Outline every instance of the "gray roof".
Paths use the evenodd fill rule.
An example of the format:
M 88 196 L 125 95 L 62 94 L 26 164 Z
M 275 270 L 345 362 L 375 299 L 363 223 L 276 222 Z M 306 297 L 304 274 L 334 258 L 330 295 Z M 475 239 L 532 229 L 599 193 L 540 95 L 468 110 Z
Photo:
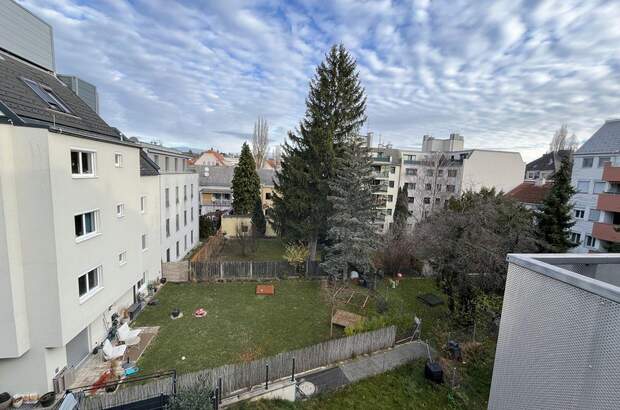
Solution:
M 65 128 L 92 133 L 107 137 L 112 140 L 121 141 L 118 131 L 110 126 L 100 117 L 80 98 L 68 87 L 64 84 L 51 72 L 40 69 L 7 54 L 0 53 L 0 103 L 2 103 L 26 125 L 50 126 L 54 125 L 58 128 Z M 49 109 L 47 104 L 22 80 L 24 78 L 34 81 L 50 88 L 70 110 L 72 114 L 62 113 Z
M 209 166 L 208 176 L 205 176 L 205 166 L 198 166 L 199 178 L 199 186 L 231 187 L 235 166 Z M 274 170 L 266 169 L 259 169 L 257 172 L 261 181 L 261 185 L 266 186 L 273 186 L 276 175 Z
M 149 158 L 148 154 L 142 149 L 140 151 L 140 176 L 154 176 L 159 175 L 159 168 L 157 164 Z
M 531 162 L 526 165 L 526 171 L 555 171 L 559 168 L 559 164 L 565 157 L 569 157 L 572 151 L 568 150 L 561 150 L 557 152 L 546 153 L 542 156 Z
M 575 155 L 596 154 L 601 154 L 616 153 L 620 152 L 620 119 L 615 119 L 613 120 L 607 120 L 602 127 L 597 130 L 576 152 Z

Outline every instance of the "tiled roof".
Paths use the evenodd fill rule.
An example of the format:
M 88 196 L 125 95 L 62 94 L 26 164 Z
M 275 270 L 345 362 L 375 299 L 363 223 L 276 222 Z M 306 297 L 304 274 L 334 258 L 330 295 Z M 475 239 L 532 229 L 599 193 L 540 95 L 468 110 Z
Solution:
M 59 128 L 65 127 L 111 137 L 120 141 L 120 137 L 118 131 L 107 124 L 81 99 L 69 88 L 60 81 L 53 73 L 45 71 L 6 54 L 0 52 L 0 101 L 27 124 L 48 125 L 55 125 Z M 22 79 L 26 78 L 49 87 L 62 101 L 73 114 L 63 113 L 49 109 L 47 105 Z
M 559 163 L 566 157 L 570 155 L 571 151 L 569 150 L 561 150 L 556 153 L 548 153 L 544 154 L 539 158 L 531 162 L 526 165 L 526 171 L 556 171 L 556 161 L 558 162 L 557 165 L 559 169 Z
M 522 203 L 533 204 L 541 204 L 553 185 L 553 182 L 547 182 L 544 184 L 537 184 L 533 181 L 525 181 L 506 194 L 508 196 L 513 198 Z
M 576 151 L 576 155 L 591 154 L 603 154 L 620 152 L 620 120 L 618 119 L 606 121 L 601 128 L 600 128 Z
M 208 176 L 205 176 L 204 166 L 199 166 L 199 184 L 202 186 L 231 187 L 235 166 L 217 166 L 209 167 Z M 259 169 L 257 171 L 262 186 L 273 186 L 276 175 L 275 170 L 265 169 Z
M 142 149 L 140 149 L 140 176 L 154 176 L 159 175 L 159 168 L 157 164 L 151 160 L 146 152 Z

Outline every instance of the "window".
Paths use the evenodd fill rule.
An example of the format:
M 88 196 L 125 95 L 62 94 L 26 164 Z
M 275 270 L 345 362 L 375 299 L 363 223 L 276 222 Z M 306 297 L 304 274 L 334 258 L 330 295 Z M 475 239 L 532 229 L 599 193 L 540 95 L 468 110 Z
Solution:
M 589 186 L 590 182 L 588 181 L 578 181 L 577 186 L 577 192 L 580 193 L 588 193 L 589 191 Z
M 247 233 L 249 231 L 249 227 L 247 225 L 243 224 L 241 227 L 241 231 L 244 233 Z
M 179 188 L 177 185 L 175 188 L 175 203 L 178 204 L 179 204 Z
M 127 256 L 126 251 L 122 251 L 122 252 L 118 254 L 118 261 L 121 266 L 126 264 L 127 262 Z
M 169 157 L 165 157 L 165 171 L 169 171 Z
M 184 251 L 187 251 L 188 244 L 187 239 L 187 235 L 184 235 Z
M 28 79 L 22 79 L 35 93 L 39 97 L 45 102 L 50 109 L 64 113 L 72 113 L 69 109 L 62 101 L 53 91 L 50 87 L 47 86 Z
M 436 191 L 439 192 L 441 191 L 442 185 L 440 184 L 436 184 Z
M 165 204 L 166 208 L 168 208 L 170 204 L 169 197 L 169 188 L 165 188 Z
M 122 154 L 118 153 L 115 153 L 114 155 L 114 159 L 115 167 L 122 167 L 123 163 L 123 158 Z
M 600 211 L 596 209 L 590 209 L 589 216 L 588 220 L 594 222 L 598 222 L 600 217 Z
M 408 183 L 408 190 L 415 190 L 416 188 L 416 183 Z
M 423 203 L 426 204 L 430 204 L 431 200 L 430 201 L 430 197 L 427 197 L 423 198 Z
M 191 230 L 190 235 L 191 244 L 193 245 L 194 243 L 194 239 L 193 230 Z
M 180 221 L 179 214 L 176 214 L 175 219 L 176 232 L 177 231 L 179 231 L 180 227 Z
M 185 209 L 183 213 L 184 215 L 184 226 L 187 226 L 187 212 Z
M 591 157 L 587 158 L 583 158 L 582 161 L 582 168 L 591 168 L 593 165 L 593 158 Z
M 191 207 L 190 214 L 191 221 L 194 221 L 194 209 L 195 208 Z
M 443 170 L 441 169 L 437 171 L 439 172 L 437 173 L 438 177 L 442 177 L 443 175 Z
M 180 254 L 180 252 L 179 241 L 176 241 L 176 257 L 179 258 Z
M 174 158 L 174 170 L 177 171 L 178 171 L 178 158 Z
M 436 205 L 440 205 L 441 201 L 441 198 L 437 198 L 439 197 L 435 198 L 435 203 Z
M 434 170 L 432 169 L 427 169 L 426 172 L 426 176 L 432 177 L 434 174 Z
M 93 177 L 95 174 L 94 168 L 95 160 L 95 153 L 90 151 L 71 150 L 71 164 L 72 174 L 75 178 L 76 176 L 83 177 Z
M 187 201 L 188 197 L 187 199 L 187 187 L 185 184 L 183 187 L 184 197 L 184 201 Z
M 74 216 L 74 223 L 76 240 L 82 240 L 95 235 L 98 231 L 98 211 L 91 211 L 82 214 L 78 214 Z
M 446 185 L 446 192 L 450 192 L 454 193 L 455 191 L 455 185 Z
M 194 190 L 193 186 L 194 188 L 193 184 L 191 184 L 190 189 L 190 196 L 192 200 L 194 197 Z
M 581 242 L 581 233 L 571 232 L 570 236 L 570 240 L 575 244 L 580 244 Z
M 599 157 L 598 160 L 598 166 L 599 168 L 604 167 L 606 163 L 611 163 L 611 157 Z
M 575 209 L 574 212 L 575 218 L 579 219 L 583 219 L 585 216 L 585 210 L 581 209 Z
M 141 213 L 145 213 L 146 205 L 146 196 L 141 196 L 140 199 L 140 211 Z
M 394 187 L 394 181 L 389 181 L 389 187 L 392 188 Z
M 390 168 L 390 173 L 393 174 L 395 173 L 396 169 L 397 168 L 393 166 L 391 167 Z
M 387 202 L 392 202 L 393 200 L 393 195 L 388 195 L 387 198 Z
M 170 248 L 167 248 L 166 251 L 166 262 L 170 262 L 171 261 Z
M 594 182 L 593 193 L 595 194 L 599 194 L 605 191 L 606 183 L 607 182 Z
M 387 209 L 386 212 L 388 216 L 391 216 L 392 214 L 392 209 Z
M 407 161 L 411 161 L 415 160 L 416 156 L 415 155 L 407 154 L 405 156 L 405 160 Z
M 266 192 L 265 195 L 265 199 L 267 200 L 271 200 L 272 198 L 272 193 L 270 192 Z
M 415 168 L 406 168 L 406 175 L 416 176 L 417 174 L 417 169 Z
M 170 237 L 170 219 L 168 218 L 167 217 L 165 225 L 166 237 Z
M 414 199 L 416 198 L 412 197 L 408 197 L 408 203 L 414 203 Z
M 448 177 L 456 177 L 457 175 L 457 170 L 453 169 L 449 169 L 448 172 Z
M 147 236 L 146 234 L 142 234 L 141 237 L 141 248 L 143 251 L 147 250 Z
M 124 204 L 120 203 L 122 204 L 117 204 L 116 209 L 117 218 L 120 218 L 124 216 Z
M 147 271 L 144 271 L 142 275 L 142 278 L 136 283 L 136 287 L 138 290 L 142 288 L 145 284 L 145 279 L 147 275 Z
M 78 277 L 78 292 L 80 301 L 83 301 L 89 297 L 97 291 L 101 286 L 101 266 L 93 269 L 89 271 Z
M 595 238 L 590 235 L 586 235 L 586 246 L 588 247 L 592 247 L 592 248 L 596 247 L 596 238 Z
M 432 184 L 428 183 L 426 183 L 425 186 L 425 190 L 430 191 L 432 188 Z

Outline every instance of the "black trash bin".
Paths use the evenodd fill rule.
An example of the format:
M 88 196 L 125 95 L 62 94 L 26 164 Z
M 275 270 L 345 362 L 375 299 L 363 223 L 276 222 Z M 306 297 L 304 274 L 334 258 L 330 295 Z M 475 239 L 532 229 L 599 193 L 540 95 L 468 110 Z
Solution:
M 427 379 L 439 384 L 443 383 L 443 371 L 439 363 L 435 362 L 427 361 L 425 368 L 425 376 Z

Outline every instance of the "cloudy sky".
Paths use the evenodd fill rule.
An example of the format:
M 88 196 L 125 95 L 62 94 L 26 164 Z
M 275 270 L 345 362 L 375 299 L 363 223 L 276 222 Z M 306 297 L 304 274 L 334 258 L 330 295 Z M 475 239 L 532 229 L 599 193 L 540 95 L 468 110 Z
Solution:
M 236 151 L 252 132 L 254 120 L 261 115 L 269 121 L 273 143 L 280 143 L 303 115 L 309 79 L 331 45 L 342 41 L 355 57 L 368 98 L 368 122 L 364 131 L 372 131 L 384 141 L 403 147 L 418 147 L 424 133 L 443 138 L 453 131 L 465 135 L 466 147 L 519 150 L 527 161 L 545 151 L 554 130 L 565 122 L 582 142 L 607 118 L 620 115 L 620 1 L 581 1 L 492 1 L 418 0 L 402 2 L 345 0 L 331 1 L 241 1 L 103 0 L 18 0 L 22 4 L 54 26 L 57 69 L 95 83 L 99 88 L 102 117 L 126 133 L 175 145 Z

